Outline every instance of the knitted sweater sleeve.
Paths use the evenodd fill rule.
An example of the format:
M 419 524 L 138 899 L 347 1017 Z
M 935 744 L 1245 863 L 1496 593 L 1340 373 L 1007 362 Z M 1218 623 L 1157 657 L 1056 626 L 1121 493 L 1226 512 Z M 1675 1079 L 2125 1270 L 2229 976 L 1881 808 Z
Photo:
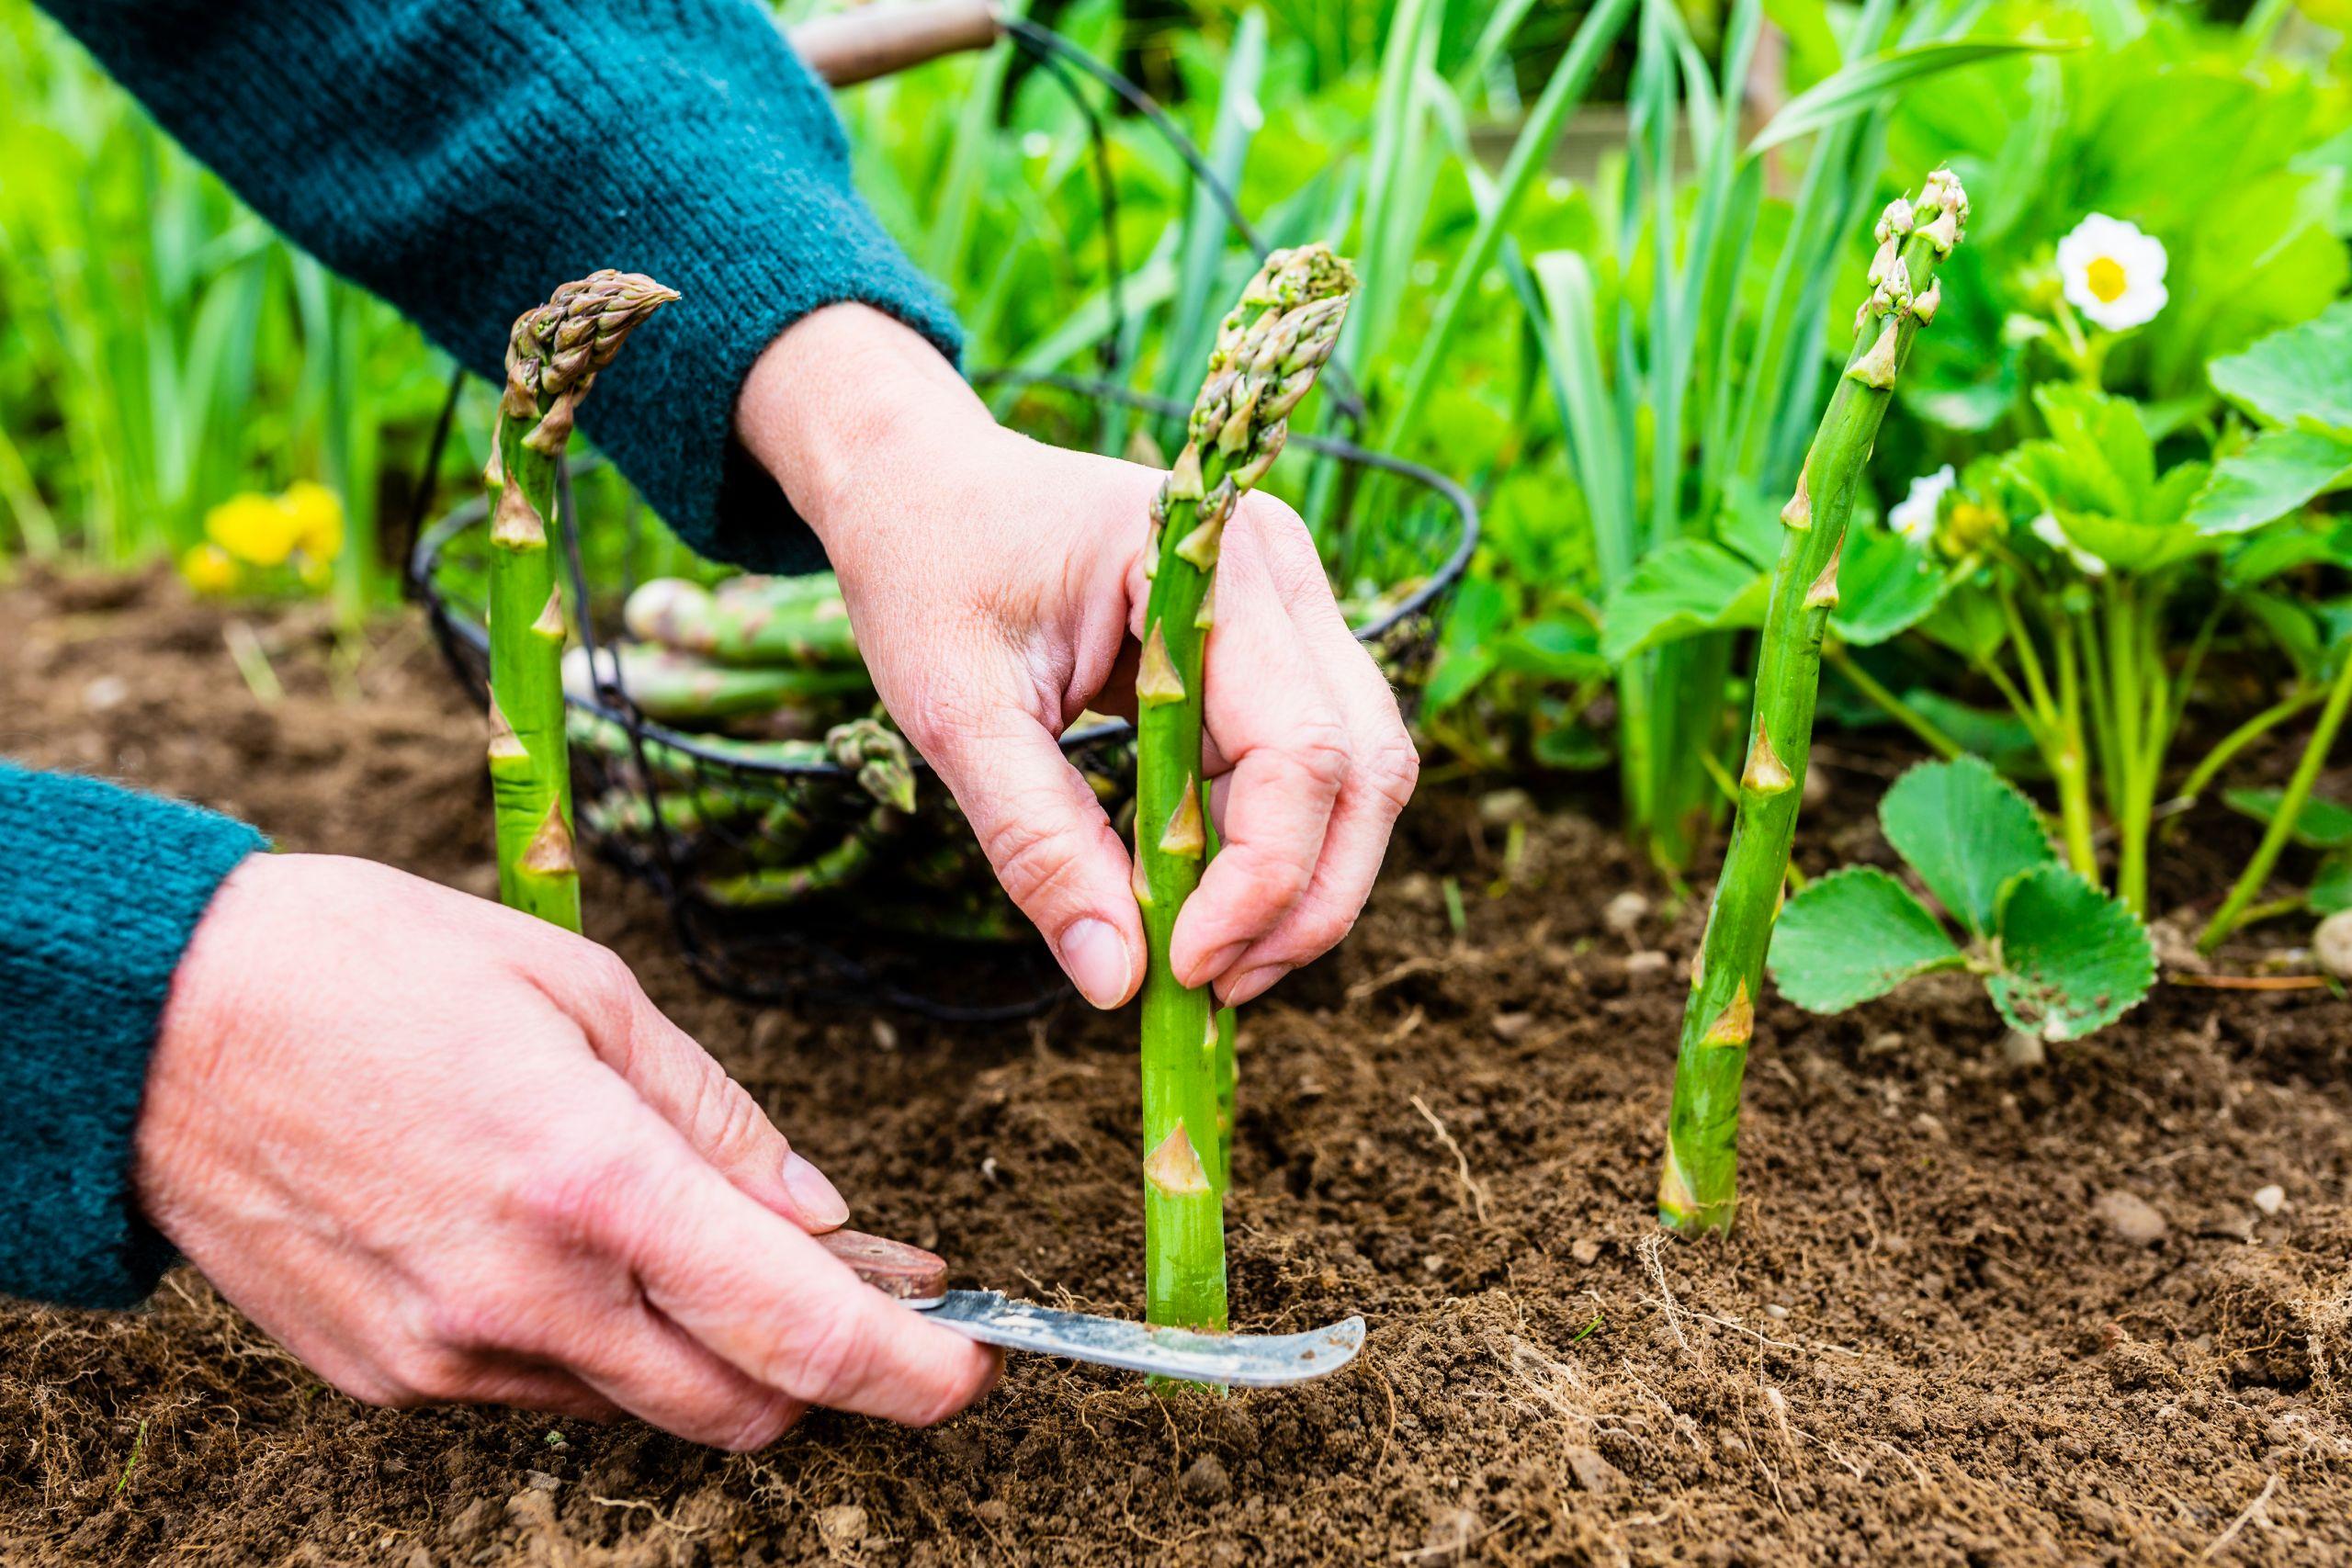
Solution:
M 641 333 L 585 407 L 583 427 L 663 517 L 699 550 L 762 570 L 806 570 L 822 558 L 777 487 L 732 441 L 733 402 L 753 360 L 787 325 L 828 302 L 864 301 L 900 318 L 955 357 L 959 330 L 937 293 L 884 234 L 849 186 L 846 143 L 825 91 L 752 0 L 40 0 L 176 138 L 271 221 L 328 265 L 386 298 L 469 369 L 496 378 L 510 322 L 562 281 L 607 265 L 650 274 L 684 296 Z
M 129 1306 L 147 1295 L 172 1257 L 169 1246 L 140 1219 L 130 1190 L 132 1139 L 153 1041 L 181 953 L 219 883 L 247 855 L 266 846 L 253 829 L 213 814 L 87 779 L 34 773 L 0 763 L 0 1293 L 85 1306 Z

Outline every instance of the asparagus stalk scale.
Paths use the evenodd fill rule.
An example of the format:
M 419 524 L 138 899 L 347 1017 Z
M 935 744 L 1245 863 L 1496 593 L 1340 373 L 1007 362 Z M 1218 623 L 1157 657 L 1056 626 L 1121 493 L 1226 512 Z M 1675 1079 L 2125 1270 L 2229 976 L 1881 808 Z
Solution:
M 1190 415 L 1189 440 L 1158 493 L 1147 560 L 1151 578 L 1139 674 L 1136 889 L 1148 940 L 1149 964 L 1142 993 L 1141 1064 L 1147 1243 L 1147 1317 L 1153 1324 L 1221 1331 L 1227 1320 L 1222 1207 L 1225 1159 L 1219 1153 L 1218 1033 L 1207 992 L 1182 987 L 1170 965 L 1170 940 L 1181 908 L 1199 883 L 1208 835 L 1202 779 L 1203 653 L 1214 616 L 1212 586 L 1223 530 L 1240 499 L 1268 470 L 1287 435 L 1286 419 L 1329 357 L 1355 284 L 1349 265 L 1320 244 L 1273 253 L 1221 325 L 1204 384 Z
M 1680 1041 L 1657 1210 L 1663 1224 L 1688 1233 L 1721 1232 L 1731 1225 L 1736 1201 L 1736 1138 L 1740 1089 L 1768 947 L 1786 874 L 1810 747 L 1822 642 L 1838 591 L 1838 564 L 1854 501 L 1900 367 L 1941 299 L 1935 269 L 1959 241 L 1970 205 L 1958 179 L 1941 169 L 1929 176 L 1917 204 L 1899 197 L 1888 206 L 1875 228 L 1879 248 L 1869 273 L 1872 291 L 1857 316 L 1856 341 L 1781 517 L 1784 530 L 1758 648 L 1749 743 L 1739 784 L 1735 826 L 1693 975 Z
M 501 898 L 508 905 L 576 931 L 581 923 L 560 663 L 567 627 L 547 529 L 555 508 L 556 469 L 582 400 L 638 324 L 678 295 L 649 278 L 605 270 L 559 288 L 547 304 L 527 312 L 514 324 L 506 357 L 507 381 L 486 479 L 491 498 L 490 640 L 492 741 L 489 748 Z

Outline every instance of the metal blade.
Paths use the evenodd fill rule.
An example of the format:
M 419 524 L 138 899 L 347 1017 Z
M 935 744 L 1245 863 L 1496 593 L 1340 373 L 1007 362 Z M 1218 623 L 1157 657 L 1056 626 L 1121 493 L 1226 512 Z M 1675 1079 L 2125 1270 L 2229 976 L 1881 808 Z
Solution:
M 929 1317 L 981 1343 L 1198 1382 L 1250 1387 L 1283 1386 L 1321 1377 L 1346 1366 L 1362 1348 L 1366 1329 L 1358 1316 L 1317 1330 L 1283 1336 L 1204 1334 L 1043 1307 L 993 1292 L 950 1291 L 942 1297 L 906 1303 Z

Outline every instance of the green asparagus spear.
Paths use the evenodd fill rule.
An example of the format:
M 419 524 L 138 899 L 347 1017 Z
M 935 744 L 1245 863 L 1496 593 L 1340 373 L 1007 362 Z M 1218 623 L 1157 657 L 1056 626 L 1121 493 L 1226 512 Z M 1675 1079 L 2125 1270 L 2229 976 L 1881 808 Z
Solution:
M 560 665 L 566 626 L 548 533 L 556 498 L 555 472 L 580 403 L 632 330 L 677 294 L 647 277 L 606 270 L 557 288 L 549 302 L 517 319 L 506 354 L 507 383 L 486 479 L 491 492 L 490 666 L 492 740 L 489 749 L 501 898 L 511 906 L 576 931 L 581 921 Z
M 1223 322 L 1189 426 L 1190 439 L 1159 491 L 1147 561 L 1152 576 L 1136 691 L 1139 702 L 1136 888 L 1150 951 L 1142 999 L 1141 1077 L 1146 1157 L 1147 1315 L 1151 1324 L 1223 1330 L 1227 1317 L 1219 1159 L 1210 1160 L 1218 1142 L 1217 1032 L 1207 992 L 1182 987 L 1170 967 L 1169 942 L 1179 911 L 1199 881 L 1206 843 L 1204 789 L 1201 781 L 1204 647 L 1213 620 L 1213 579 L 1222 532 L 1242 495 L 1267 471 L 1285 440 L 1287 417 L 1329 355 L 1356 281 L 1348 264 L 1319 244 L 1273 254 Z
M 717 592 L 683 579 L 656 579 L 640 585 L 627 601 L 623 620 L 633 637 L 728 665 L 787 665 L 808 669 L 859 667 L 859 657 L 844 604 L 831 576 L 805 579 L 751 577 L 731 580 Z
M 1958 179 L 1941 170 L 1930 175 L 1917 204 L 1897 197 L 1878 220 L 1871 295 L 1857 316 L 1856 342 L 1781 517 L 1785 526 L 1759 641 L 1749 745 L 1739 784 L 1735 826 L 1694 972 L 1681 1036 L 1657 1209 L 1662 1224 L 1690 1234 L 1729 1228 L 1736 1203 L 1736 1137 L 1740 1089 L 1767 950 L 1781 895 L 1808 759 L 1823 636 L 1838 594 L 1838 563 L 1854 501 L 1896 378 L 1917 331 L 1932 319 L 1941 296 L 1935 270 L 1960 240 L 1970 205 Z
M 872 687 L 863 666 L 828 670 L 785 667 L 732 667 L 708 662 L 692 654 L 644 644 L 620 644 L 607 652 L 617 660 L 619 687 L 642 714 L 660 722 L 687 725 L 707 724 L 789 705 L 803 705 L 871 694 Z M 564 685 L 575 697 L 593 697 L 594 683 L 585 649 L 575 649 L 563 669 Z

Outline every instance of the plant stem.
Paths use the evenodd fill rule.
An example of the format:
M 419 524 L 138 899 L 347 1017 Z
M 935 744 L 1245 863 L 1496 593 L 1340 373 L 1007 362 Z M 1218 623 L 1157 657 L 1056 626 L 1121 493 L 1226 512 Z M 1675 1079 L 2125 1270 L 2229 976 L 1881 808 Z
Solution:
M 1964 749 L 1938 726 L 1866 671 L 1842 644 L 1824 643 L 1824 657 L 1848 682 L 1944 760 L 1954 760 L 1963 754 Z
M 2060 799 L 2063 828 L 2069 864 L 2095 884 L 2098 878 L 2093 838 L 2084 729 L 2082 681 L 2075 639 L 2070 628 L 2061 620 L 2052 628 L 2058 682 L 2058 716 L 2062 739 L 2052 770 Z
M 2221 739 L 2192 770 L 2177 790 L 2177 798 L 2185 805 L 2196 802 L 2222 772 L 2250 744 L 2321 700 L 2327 688 L 2307 685 L 2245 721 Z
M 1204 646 L 1214 617 L 1213 580 L 1223 530 L 1244 492 L 1270 468 L 1287 434 L 1286 419 L 1331 353 L 1355 285 L 1352 271 L 1325 246 L 1274 252 L 1223 322 L 1189 424 L 1190 440 L 1160 488 L 1148 558 L 1151 578 L 1139 674 L 1136 867 L 1149 961 L 1142 996 L 1141 1065 L 1145 1186 L 1147 1318 L 1152 1324 L 1222 1331 L 1227 1320 L 1218 1130 L 1221 1036 L 1206 990 L 1183 987 L 1173 975 L 1169 947 L 1181 908 L 1198 884 L 1207 847 L 1207 800 L 1201 770 Z
M 1823 638 L 1837 595 L 1837 575 L 1846 528 L 1900 366 L 1917 331 L 1941 299 L 1933 271 L 1958 239 L 1968 204 L 1957 180 L 1939 170 L 1930 177 L 1917 207 L 1898 198 L 1879 220 L 1880 253 L 1871 270 L 1875 290 L 1857 319 L 1856 342 L 1800 471 L 1795 495 L 1781 513 L 1785 525 L 1758 646 L 1752 728 L 1732 837 L 1702 945 L 1683 1023 L 1657 1208 L 1662 1224 L 1689 1234 L 1726 1230 L 1736 1206 L 1736 1136 L 1740 1089 L 1769 942 L 1787 870 L 1808 758 Z
M 487 479 L 491 494 L 489 622 L 492 739 L 489 748 L 501 899 L 509 906 L 577 932 L 581 923 L 560 659 L 567 630 L 547 525 L 555 515 L 557 464 L 569 438 L 578 404 L 635 326 L 677 294 L 640 276 L 604 271 L 558 288 L 549 302 L 518 318 L 510 338 L 506 381 Z
M 2326 693 L 2326 699 L 2311 737 L 2260 842 L 2222 904 L 2199 935 L 2199 951 L 2209 953 L 2243 923 L 2247 909 L 2271 874 L 2334 745 L 2348 704 L 2352 705 L 2352 649 L 2346 649 Z

